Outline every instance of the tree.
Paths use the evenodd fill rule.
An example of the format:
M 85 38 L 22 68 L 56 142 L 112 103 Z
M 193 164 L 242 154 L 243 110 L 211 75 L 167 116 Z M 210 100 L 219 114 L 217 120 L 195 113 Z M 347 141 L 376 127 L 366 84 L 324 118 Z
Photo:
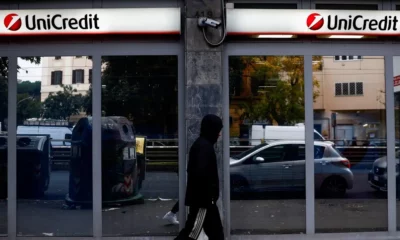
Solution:
M 18 84 L 17 94 L 28 94 L 31 96 L 40 97 L 41 93 L 41 82 L 39 81 L 33 82 L 27 81 L 23 81 Z
M 103 58 L 103 63 L 105 67 L 102 74 L 102 108 L 106 116 L 125 116 L 134 123 L 136 129 L 144 134 L 174 134 L 177 130 L 177 107 L 178 103 L 177 98 L 178 95 L 177 90 L 178 77 L 177 68 L 177 60 L 176 56 L 157 57 L 145 56 L 115 56 Z M 92 95 L 89 92 L 88 96 Z
M 19 125 L 23 124 L 24 120 L 28 119 L 29 118 L 36 118 L 40 117 L 41 107 L 40 99 L 36 97 L 32 96 L 31 97 L 28 93 L 24 93 L 22 94 L 18 94 L 17 99 L 17 124 Z
M 0 123 L 4 123 L 7 118 L 8 110 L 8 72 L 9 70 L 8 65 L 9 61 L 7 57 L 0 57 Z M 21 57 L 21 59 L 29 61 L 32 63 L 36 64 L 40 64 L 40 57 Z M 5 124 L 2 124 L 2 129 L 0 129 L 4 131 L 7 129 L 6 128 Z M 20 66 L 17 66 L 17 71 L 21 70 Z
M 71 116 L 79 114 L 83 104 L 84 98 L 81 94 L 76 94 L 77 90 L 72 88 L 69 84 L 68 86 L 60 85 L 63 87 L 63 91 L 59 91 L 56 93 L 50 93 L 49 97 L 43 102 L 43 117 L 48 118 L 60 120 L 65 120 L 69 121 Z
M 299 122 L 304 121 L 304 64 L 303 57 L 295 56 L 267 56 L 265 57 L 241 57 L 241 61 L 244 63 L 245 67 L 243 71 L 242 81 L 247 82 L 247 91 L 243 90 L 244 96 L 248 98 L 247 103 L 242 104 L 243 113 L 242 118 L 246 118 L 251 122 L 262 120 L 266 121 L 271 124 L 276 123 L 279 125 L 291 125 Z M 319 95 L 319 82 L 313 78 L 314 91 L 313 97 L 314 101 Z M 319 70 L 322 66 L 322 62 L 320 57 L 314 57 L 314 69 Z

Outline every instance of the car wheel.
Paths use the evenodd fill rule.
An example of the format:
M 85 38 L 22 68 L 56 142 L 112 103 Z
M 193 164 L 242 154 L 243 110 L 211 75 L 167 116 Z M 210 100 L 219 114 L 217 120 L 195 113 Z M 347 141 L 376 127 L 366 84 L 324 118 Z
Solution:
M 231 179 L 231 192 L 234 193 L 241 193 L 245 192 L 248 188 L 248 184 L 246 179 L 240 176 L 232 176 Z
M 324 181 L 324 183 L 321 188 L 321 190 L 323 194 L 325 197 L 338 198 L 344 197 L 346 193 L 347 184 L 343 178 L 336 176 L 332 176 L 334 177 L 330 177 Z

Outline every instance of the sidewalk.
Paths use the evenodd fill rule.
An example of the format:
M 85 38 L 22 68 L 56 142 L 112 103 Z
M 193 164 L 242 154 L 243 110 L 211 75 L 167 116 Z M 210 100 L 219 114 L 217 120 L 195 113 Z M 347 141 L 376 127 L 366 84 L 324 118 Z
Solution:
M 305 233 L 305 200 L 297 199 L 289 200 L 235 200 L 231 202 L 231 225 L 233 234 L 274 234 Z M 387 230 L 387 204 L 385 199 L 333 199 L 325 200 L 316 199 L 316 221 L 317 232 L 346 232 Z M 48 233 L 57 236 L 90 236 L 92 232 L 92 210 L 62 210 L 63 201 L 56 201 L 44 202 L 40 201 L 33 204 L 27 202 L 18 204 L 18 233 L 27 236 L 43 236 Z M 176 235 L 178 231 L 178 226 L 168 225 L 162 218 L 167 211 L 172 207 L 175 201 L 146 201 L 145 204 L 129 206 L 120 208 L 111 208 L 103 210 L 103 232 L 105 236 L 169 236 Z M 7 228 L 3 220 L 0 224 L 0 234 L 5 232 Z M 6 212 L 5 205 L 0 205 L 0 217 Z

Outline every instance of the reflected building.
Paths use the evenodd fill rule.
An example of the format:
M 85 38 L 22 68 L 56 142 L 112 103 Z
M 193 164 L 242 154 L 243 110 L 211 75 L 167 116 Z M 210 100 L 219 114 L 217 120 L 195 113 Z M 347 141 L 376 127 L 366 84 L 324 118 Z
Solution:
M 42 69 L 41 94 L 41 100 L 42 102 L 48 97 L 50 93 L 55 93 L 62 90 L 61 84 L 64 85 L 72 85 L 73 88 L 77 90 L 76 94 L 80 94 L 85 95 L 89 89 L 92 81 L 92 61 L 91 57 L 83 56 L 70 56 L 66 57 L 57 56 L 55 57 L 44 57 L 41 59 Z
M 323 135 L 326 139 L 346 140 L 350 141 L 355 138 L 358 140 L 370 140 L 386 138 L 385 111 L 385 91 L 384 58 L 375 56 L 371 57 L 367 56 L 323 56 L 314 59 L 313 76 L 315 84 L 315 90 L 318 94 L 314 101 L 314 128 Z M 249 127 L 250 122 L 245 119 L 243 104 L 251 104 L 260 100 L 260 93 L 264 93 L 273 90 L 274 84 L 273 78 L 267 81 L 269 85 L 261 84 L 257 84 L 257 91 L 255 91 L 251 71 L 247 64 L 242 72 L 241 81 L 235 83 L 234 91 L 231 90 L 231 103 L 230 108 L 231 126 L 230 131 L 231 137 L 236 137 L 245 138 L 245 133 Z M 336 114 L 336 127 L 332 123 L 332 114 Z M 278 125 L 276 122 L 270 123 L 261 121 L 260 123 Z M 280 79 L 285 79 L 285 73 L 281 73 Z M 356 144 L 362 145 L 366 141 L 361 141 Z
M 386 138 L 385 88 L 384 57 L 372 56 L 322 56 L 322 68 L 314 72 L 314 77 L 318 80 L 320 88 L 320 96 L 314 101 L 314 128 L 330 139 L 351 141 L 352 139 L 372 141 Z M 336 114 L 336 126 L 333 126 L 333 118 L 332 114 Z M 357 142 L 358 145 L 363 145 L 365 141 Z

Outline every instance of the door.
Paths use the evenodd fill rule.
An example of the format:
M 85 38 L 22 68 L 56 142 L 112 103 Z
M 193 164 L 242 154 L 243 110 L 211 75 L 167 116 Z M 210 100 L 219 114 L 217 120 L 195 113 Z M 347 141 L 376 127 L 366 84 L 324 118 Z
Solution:
M 353 137 L 353 126 L 351 125 L 338 125 L 336 129 L 336 140 L 343 140 L 343 142 L 341 141 L 337 143 L 341 145 L 343 144 L 344 146 L 346 143 L 351 141 Z
M 284 171 L 286 171 L 287 179 L 288 183 L 292 188 L 299 189 L 304 189 L 305 185 L 305 145 L 303 144 L 294 144 L 289 146 L 291 147 L 287 150 L 292 153 L 291 156 L 286 159 L 290 164 L 290 168 L 285 168 Z M 290 178 L 289 176 L 290 173 Z
M 283 171 L 283 161 L 285 149 L 284 150 L 284 145 L 280 145 L 276 146 L 272 146 L 252 156 L 251 179 L 251 184 L 254 190 L 279 190 L 285 186 L 282 175 Z M 260 157 L 265 160 L 261 162 L 255 160 Z

